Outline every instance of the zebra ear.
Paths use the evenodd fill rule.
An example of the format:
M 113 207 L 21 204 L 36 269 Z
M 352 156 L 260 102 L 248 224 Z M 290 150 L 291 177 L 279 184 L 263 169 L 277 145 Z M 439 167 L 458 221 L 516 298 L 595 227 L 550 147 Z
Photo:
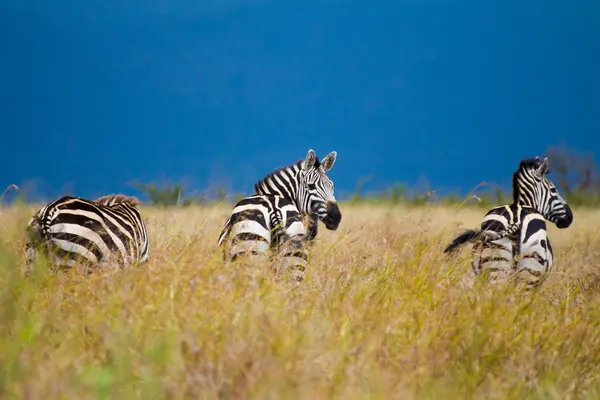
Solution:
M 315 163 L 316 163 L 317 157 L 313 149 L 310 149 L 307 154 L 303 163 L 302 168 L 305 170 L 307 170 L 313 167 L 314 167 Z
M 326 172 L 331 169 L 335 162 L 336 161 L 337 153 L 336 151 L 333 151 L 327 155 L 321 162 L 321 166 L 324 172 Z
M 547 172 L 549 168 L 548 162 L 548 158 L 546 156 L 537 170 L 538 175 L 542 176 L 547 173 Z

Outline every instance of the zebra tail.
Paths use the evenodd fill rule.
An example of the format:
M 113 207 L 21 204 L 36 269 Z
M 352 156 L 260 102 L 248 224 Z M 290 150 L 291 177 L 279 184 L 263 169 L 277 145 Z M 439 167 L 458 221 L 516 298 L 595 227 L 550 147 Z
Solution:
M 467 230 L 461 234 L 457 237 L 444 249 L 444 253 L 449 253 L 455 250 L 459 247 L 466 243 L 473 242 L 481 233 L 481 231 Z

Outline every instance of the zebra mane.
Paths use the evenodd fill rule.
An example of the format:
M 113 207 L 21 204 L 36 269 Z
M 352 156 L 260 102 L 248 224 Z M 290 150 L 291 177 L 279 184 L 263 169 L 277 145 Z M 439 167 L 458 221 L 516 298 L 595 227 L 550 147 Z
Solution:
M 538 157 L 532 157 L 534 158 L 529 158 L 521 160 L 520 162 L 519 169 L 523 169 L 538 168 L 542 165 L 542 160 Z
M 263 182 L 272 177 L 279 174 L 284 170 L 291 168 L 295 166 L 300 168 L 304 160 L 300 158 L 300 160 L 286 166 L 277 169 L 264 176 L 261 180 L 257 181 L 254 186 L 255 193 L 261 193 L 260 187 Z M 317 156 L 314 165 L 315 170 L 321 166 L 321 163 Z
M 135 207 L 140 204 L 139 200 L 135 197 L 122 195 L 123 194 L 114 194 L 110 195 L 106 195 L 94 200 L 94 203 L 101 205 L 108 206 L 108 207 L 115 206 L 119 204 L 125 203 Z
M 518 182 L 518 178 L 524 170 L 535 169 L 539 168 L 542 164 L 542 160 L 537 157 L 531 157 L 533 158 L 528 158 L 520 160 L 519 168 L 513 174 L 512 184 L 513 194 L 513 200 L 515 204 L 517 203 L 519 198 L 520 192 Z

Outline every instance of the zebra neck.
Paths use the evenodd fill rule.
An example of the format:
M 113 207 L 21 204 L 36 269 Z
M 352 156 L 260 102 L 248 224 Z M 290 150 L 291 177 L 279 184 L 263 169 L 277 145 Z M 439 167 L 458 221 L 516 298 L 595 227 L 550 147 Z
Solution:
M 297 200 L 299 180 L 298 171 L 294 168 L 287 168 L 285 171 L 282 169 L 268 175 L 263 179 L 255 184 L 255 193 L 261 195 L 269 195 L 282 197 L 293 202 L 298 207 L 299 205 Z
M 516 204 L 519 205 L 523 207 L 535 208 L 533 202 L 528 198 L 523 196 L 519 196 L 517 200 Z

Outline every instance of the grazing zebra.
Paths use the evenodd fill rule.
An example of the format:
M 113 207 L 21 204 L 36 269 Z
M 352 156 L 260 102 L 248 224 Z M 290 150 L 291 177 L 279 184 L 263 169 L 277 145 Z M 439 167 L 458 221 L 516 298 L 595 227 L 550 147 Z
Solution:
M 89 268 L 93 266 L 126 265 L 146 262 L 149 257 L 149 240 L 145 224 L 137 208 L 138 202 L 136 198 L 122 195 L 107 195 L 92 201 L 76 197 L 64 196 L 44 206 L 33 216 L 27 226 L 28 241 L 26 245 L 26 272 L 30 272 L 40 249 L 48 257 L 53 270 L 73 267 L 77 264 L 83 265 Z
M 304 159 L 270 173 L 254 185 L 255 193 L 235 204 L 232 213 L 224 225 L 218 239 L 218 248 L 224 248 L 225 260 L 233 261 L 243 254 L 253 256 L 266 257 L 268 251 L 275 249 L 282 258 L 281 268 L 293 270 L 297 281 L 302 281 L 308 258 L 307 245 L 316 238 L 318 220 L 322 221 L 328 230 L 336 230 L 340 223 L 342 216 L 334 196 L 334 184 L 326 174 L 334 165 L 337 154 L 334 150 L 320 162 L 311 148 Z M 308 229 L 304 226 L 303 218 L 308 215 L 310 220 Z
M 485 271 L 491 280 L 507 277 L 514 273 L 520 280 L 524 280 L 529 290 L 540 285 L 552 266 L 553 254 L 546 228 L 546 219 L 552 222 L 560 229 L 568 228 L 573 223 L 573 214 L 570 207 L 558 192 L 555 186 L 548 178 L 548 159 L 541 160 L 536 157 L 521 161 L 518 169 L 513 175 L 513 203 L 492 208 L 484 217 L 479 231 L 468 230 L 460 235 L 443 251 L 449 253 L 466 243 L 474 241 L 471 264 L 474 272 L 477 276 Z

